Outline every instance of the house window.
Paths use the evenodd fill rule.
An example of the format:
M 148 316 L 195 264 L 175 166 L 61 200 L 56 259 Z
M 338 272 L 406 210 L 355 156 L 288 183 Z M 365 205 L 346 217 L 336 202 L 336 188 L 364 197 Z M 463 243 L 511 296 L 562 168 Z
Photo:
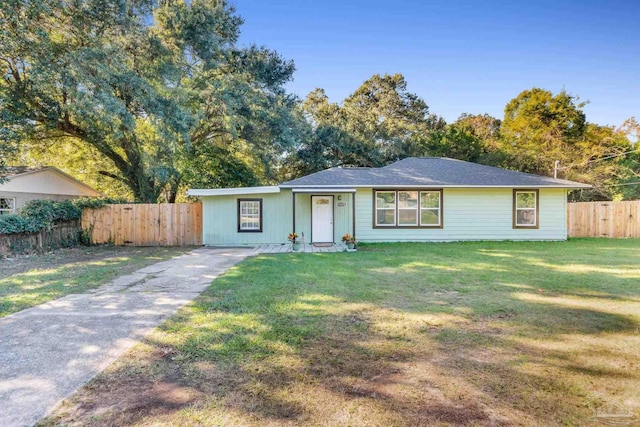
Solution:
M 238 232 L 262 232 L 262 199 L 238 199 Z
M 539 194 L 538 190 L 513 190 L 513 228 L 538 228 L 538 214 Z
M 396 191 L 379 191 L 375 192 L 376 196 L 376 207 L 375 205 L 376 213 L 375 220 L 377 226 L 396 226 Z
M 424 227 L 436 227 L 440 228 L 442 225 L 442 190 L 396 190 L 392 191 L 386 190 L 374 191 L 375 204 L 374 221 L 374 227 L 397 227 L 401 228 Z
M 420 191 L 420 226 L 440 226 L 441 200 L 441 191 Z
M 418 201 L 418 191 L 400 191 L 397 193 L 398 197 L 398 225 L 414 226 L 418 226 L 418 217 L 417 213 Z
M 15 209 L 15 198 L 0 198 L 0 215 L 5 214 L 13 213 Z

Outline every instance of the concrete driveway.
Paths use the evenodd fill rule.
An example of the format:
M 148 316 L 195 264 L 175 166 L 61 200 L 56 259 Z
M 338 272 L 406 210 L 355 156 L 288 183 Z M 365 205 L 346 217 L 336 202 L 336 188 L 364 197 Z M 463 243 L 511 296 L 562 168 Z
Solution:
M 250 249 L 203 249 L 195 250 L 181 256 L 146 267 L 132 274 L 124 276 L 87 293 L 71 295 L 0 319 L 0 427 L 32 426 L 62 401 L 96 375 L 168 317 L 193 299 L 209 286 L 212 280 L 224 273 L 227 269 L 254 252 Z

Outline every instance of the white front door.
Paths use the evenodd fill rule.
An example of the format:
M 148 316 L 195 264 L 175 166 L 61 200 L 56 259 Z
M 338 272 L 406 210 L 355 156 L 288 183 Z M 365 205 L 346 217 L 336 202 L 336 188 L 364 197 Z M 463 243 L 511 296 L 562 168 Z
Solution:
M 314 243 L 325 242 L 333 242 L 333 196 L 311 196 L 312 210 L 312 239 Z

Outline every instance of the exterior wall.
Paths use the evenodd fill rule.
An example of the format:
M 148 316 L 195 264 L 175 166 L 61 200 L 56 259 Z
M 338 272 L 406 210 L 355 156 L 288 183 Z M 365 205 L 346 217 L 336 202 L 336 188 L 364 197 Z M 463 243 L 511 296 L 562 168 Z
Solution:
M 353 234 L 352 215 L 352 193 L 320 193 L 316 194 L 302 193 L 296 193 L 296 231 L 301 237 L 304 233 L 305 243 L 313 243 L 311 223 L 312 218 L 311 209 L 311 195 L 331 195 L 334 199 L 334 242 L 340 242 L 343 235 L 347 233 Z
M 566 189 L 539 189 L 539 229 L 513 229 L 513 190 L 509 188 L 487 189 L 443 189 L 443 229 L 420 229 L 373 228 L 373 203 L 372 188 L 358 189 L 356 196 L 356 236 L 359 241 L 449 241 L 472 240 L 567 240 L 566 219 Z
M 57 201 L 82 197 L 99 197 L 100 193 L 54 169 L 44 169 L 36 172 L 9 177 L 9 181 L 4 183 L 0 184 L 0 198 L 14 198 L 16 211 L 20 209 L 28 202 L 34 200 L 52 200 Z
M 42 194 L 53 195 L 63 195 L 75 197 L 93 197 L 100 196 L 100 193 L 53 169 L 43 169 L 43 170 L 31 173 L 9 177 L 9 181 L 0 185 L 0 192 L 12 192 Z
M 387 241 L 450 241 L 473 240 L 567 240 L 566 217 L 566 189 L 539 189 L 539 229 L 513 229 L 513 192 L 511 188 L 493 189 L 443 189 L 443 229 L 423 228 L 407 229 L 385 228 L 373 228 L 373 197 L 371 188 L 358 189 L 355 197 L 356 217 L 356 239 L 366 242 Z M 280 193 L 219 196 L 203 196 L 203 244 L 208 245 L 225 245 L 234 246 L 281 243 L 287 243 L 287 235 L 293 231 L 293 199 L 291 190 L 283 189 Z M 263 198 L 263 232 L 237 232 L 237 202 L 238 198 Z M 334 195 L 334 241 L 339 242 L 344 233 L 353 233 L 351 193 L 321 193 Z M 296 232 L 304 236 L 307 243 L 313 242 L 311 231 L 311 193 L 296 193 Z
M 0 186 L 0 198 L 14 198 L 16 210 L 22 208 L 28 201 L 37 200 L 52 200 L 57 201 L 76 198 L 79 196 L 58 195 L 42 193 L 32 193 L 16 192 L 2 191 Z
M 231 195 L 225 196 L 208 196 L 202 197 L 203 209 L 203 245 L 237 246 L 276 243 L 287 243 L 287 235 L 293 231 L 292 211 L 293 213 L 291 190 L 283 190 L 279 193 Z M 238 232 L 238 210 L 237 199 L 262 198 L 262 232 Z

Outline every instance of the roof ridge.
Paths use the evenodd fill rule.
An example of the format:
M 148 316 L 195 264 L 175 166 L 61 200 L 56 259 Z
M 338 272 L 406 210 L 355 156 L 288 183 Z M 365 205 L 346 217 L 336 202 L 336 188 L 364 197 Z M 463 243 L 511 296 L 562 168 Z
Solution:
M 54 166 L 37 166 L 17 165 L 14 166 L 7 166 L 4 168 L 4 172 L 1 176 L 14 176 L 22 174 L 29 172 L 33 172 L 50 168 Z
M 387 165 L 373 168 L 361 167 L 335 167 L 309 175 L 285 182 L 279 185 L 292 186 L 303 185 L 350 186 L 354 185 L 363 186 L 416 185 L 436 187 L 453 186 L 465 187 L 472 186 L 500 187 L 504 186 L 521 187 L 552 187 L 556 186 L 571 188 L 589 187 L 589 185 L 564 179 L 555 178 L 548 176 L 524 172 L 457 159 L 442 157 L 407 157 Z

